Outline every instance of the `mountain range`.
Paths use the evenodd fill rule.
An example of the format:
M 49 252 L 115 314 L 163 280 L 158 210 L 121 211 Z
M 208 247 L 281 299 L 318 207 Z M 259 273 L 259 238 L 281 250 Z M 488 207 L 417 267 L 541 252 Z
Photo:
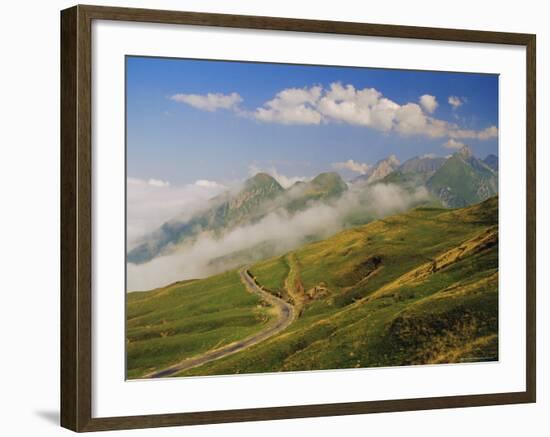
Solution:
M 194 237 L 203 232 L 209 232 L 216 236 L 220 236 L 226 231 L 245 225 L 254 223 L 272 212 L 282 210 L 292 214 L 305 209 L 314 202 L 326 203 L 341 196 L 349 188 L 338 173 L 330 172 L 320 174 L 308 182 L 297 182 L 286 190 L 271 176 L 266 173 L 258 173 L 246 181 L 243 187 L 238 193 L 234 194 L 227 192 L 210 200 L 207 209 L 195 215 L 187 221 L 172 220 L 164 223 L 161 227 L 150 235 L 146 237 L 144 241 L 128 253 L 127 261 L 136 264 L 147 262 L 171 247 Z
M 144 263 L 184 243 L 192 241 L 204 232 L 217 238 L 237 227 L 256 223 L 272 212 L 284 212 L 289 217 L 318 204 L 336 207 L 336 202 L 352 191 L 359 206 L 351 222 L 355 225 L 372 221 L 373 217 L 366 215 L 360 207 L 360 203 L 371 202 L 371 198 L 363 194 L 380 184 L 396 186 L 411 194 L 423 188 L 429 194 L 423 203 L 450 208 L 463 207 L 481 202 L 498 193 L 498 157 L 490 155 L 484 160 L 477 159 L 466 146 L 447 158 L 431 156 L 414 157 L 401 164 L 394 154 L 376 163 L 364 174 L 347 183 L 335 172 L 322 173 L 308 182 L 297 182 L 286 190 L 268 173 L 259 173 L 248 179 L 237 193 L 227 192 L 210 200 L 204 210 L 183 221 L 176 219 L 166 222 L 158 229 L 144 238 L 142 242 L 127 253 L 127 261 L 134 264 Z
M 382 178 L 374 180 L 382 183 L 399 185 L 409 190 L 416 187 L 425 186 L 433 197 L 439 201 L 442 206 L 450 208 L 458 208 L 478 203 L 498 193 L 498 157 L 490 154 L 485 160 L 481 160 L 474 156 L 469 147 L 464 146 L 459 150 L 447 158 L 432 156 L 415 157 L 397 166 L 395 157 L 390 157 L 379 162 L 372 170 L 371 175 L 366 178 L 367 181 L 375 174 L 386 174 Z M 361 177 L 354 179 L 355 183 L 362 183 L 366 179 Z M 387 172 L 388 166 L 394 166 L 393 171 Z
M 427 180 L 426 185 L 431 192 L 440 199 L 444 206 L 453 207 L 462 207 L 477 203 L 497 194 L 498 190 L 498 177 L 497 172 L 484 162 L 473 156 L 469 148 L 465 147 L 447 159 L 439 169 Z
M 388 157 L 377 162 L 375 165 L 368 169 L 366 173 L 354 179 L 353 182 L 362 182 L 373 183 L 384 178 L 400 167 L 400 163 L 396 156 L 392 154 Z

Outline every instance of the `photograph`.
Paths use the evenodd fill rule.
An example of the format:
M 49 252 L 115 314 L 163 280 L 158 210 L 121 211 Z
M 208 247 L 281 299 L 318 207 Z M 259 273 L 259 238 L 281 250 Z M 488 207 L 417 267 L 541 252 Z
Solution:
M 126 189 L 126 290 L 125 338 L 126 379 L 136 379 L 316 371 L 426 365 L 464 365 L 499 361 L 499 74 L 406 70 L 369 67 L 267 63 L 226 60 L 125 56 Z

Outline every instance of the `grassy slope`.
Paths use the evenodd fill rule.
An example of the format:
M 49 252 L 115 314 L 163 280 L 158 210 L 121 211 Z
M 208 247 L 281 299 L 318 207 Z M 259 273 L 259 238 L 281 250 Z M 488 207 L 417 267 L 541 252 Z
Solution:
M 284 286 L 284 283 L 289 271 L 289 267 L 284 257 L 276 257 L 278 258 L 273 258 L 257 263 L 248 270 L 255 276 L 261 277 L 262 279 L 261 285 L 274 292 L 282 290 Z
M 186 358 L 246 337 L 262 329 L 272 317 L 268 309 L 261 307 L 257 296 L 246 291 L 236 271 L 231 271 L 202 280 L 179 282 L 163 288 L 148 292 L 128 294 L 127 307 L 127 355 L 128 377 L 135 378 L 178 362 Z
M 446 187 L 453 187 L 453 192 L 460 199 L 464 200 L 466 204 L 472 204 L 480 201 L 479 188 L 482 183 L 486 183 L 494 194 L 498 189 L 497 184 L 497 178 L 493 172 L 488 168 L 478 167 L 474 168 L 473 166 L 467 164 L 461 156 L 453 156 L 444 163 L 444 164 L 427 182 L 428 187 L 435 192 Z
M 497 360 L 498 294 L 498 198 L 492 198 L 480 205 L 451 211 L 434 208 L 422 208 L 342 232 L 327 240 L 307 245 L 291 253 L 301 270 L 300 279 L 308 296 L 301 317 L 282 334 L 243 352 L 182 373 L 186 375 L 195 375 L 399 365 L 438 362 Z M 265 261 L 251 268 L 259 282 L 278 287 L 283 283 L 286 257 Z

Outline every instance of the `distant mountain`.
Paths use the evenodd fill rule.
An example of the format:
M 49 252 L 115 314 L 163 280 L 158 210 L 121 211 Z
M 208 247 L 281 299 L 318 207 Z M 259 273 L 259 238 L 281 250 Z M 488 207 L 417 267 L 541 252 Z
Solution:
M 296 183 L 286 190 L 271 176 L 265 173 L 258 173 L 246 181 L 238 193 L 227 192 L 210 200 L 206 208 L 187 220 L 172 219 L 143 239 L 142 243 L 128 252 L 127 261 L 136 264 L 144 263 L 159 255 L 168 253 L 181 244 L 194 241 L 201 233 L 206 232 L 215 237 L 219 237 L 240 226 L 255 223 L 273 212 L 281 212 L 290 216 L 309 207 L 316 202 L 330 205 L 348 191 L 348 186 L 336 172 L 320 173 L 310 181 Z M 350 193 L 358 204 L 353 210 L 347 211 L 343 226 L 355 225 L 369 222 L 375 217 L 367 210 L 372 199 L 369 187 L 378 184 L 395 184 L 412 194 L 423 188 L 431 195 L 431 200 L 421 195 L 423 204 L 438 205 L 453 208 L 462 207 L 478 203 L 498 193 L 498 174 L 491 166 L 498 166 L 498 158 L 492 154 L 483 161 L 473 156 L 469 148 L 465 147 L 448 158 L 426 156 L 413 158 L 401 164 L 394 155 L 379 161 L 365 174 L 352 181 Z M 273 236 L 266 236 L 265 244 L 261 243 L 262 253 L 271 250 L 268 243 Z M 318 236 L 305 233 L 303 237 L 314 239 Z M 225 256 L 219 262 L 225 262 Z M 413 201 L 411 205 L 420 201 Z
M 186 221 L 173 220 L 165 223 L 157 230 L 145 238 L 144 242 L 130 251 L 127 256 L 127 262 L 138 264 L 146 262 L 176 245 L 193 238 L 205 231 L 211 232 L 218 235 L 242 225 L 256 222 L 269 213 L 281 209 L 293 213 L 308 207 L 311 202 L 318 201 L 324 202 L 338 197 L 347 190 L 347 186 L 338 173 L 322 173 L 309 182 L 298 182 L 286 191 L 272 176 L 265 173 L 259 173 L 246 181 L 243 187 L 237 194 L 225 193 L 212 199 L 209 208 Z
M 439 169 L 445 162 L 447 158 L 432 156 L 423 156 L 421 157 L 415 157 L 408 160 L 403 163 L 398 169 L 401 173 L 433 173 Z
M 235 196 L 228 198 L 227 205 L 223 210 L 224 213 L 221 225 L 223 226 L 239 224 L 250 219 L 252 217 L 261 214 L 262 205 L 271 200 L 275 199 L 285 191 L 279 183 L 271 176 L 265 173 L 259 173 L 246 181 L 242 190 Z
M 493 154 L 490 154 L 482 161 L 491 168 L 496 171 L 498 171 L 499 160 L 498 156 L 497 156 Z
M 309 182 L 298 182 L 288 189 L 288 203 L 284 206 L 288 211 L 292 212 L 303 209 L 313 201 L 326 201 L 338 197 L 348 189 L 347 185 L 338 173 L 335 172 L 321 173 Z
M 328 196 L 340 195 L 342 193 L 347 190 L 347 186 L 339 174 L 335 172 L 329 172 L 325 173 L 321 173 L 308 183 L 309 186 L 312 192 Z
M 462 207 L 478 203 L 498 193 L 498 177 L 496 169 L 498 165 L 498 157 L 490 155 L 483 161 L 475 157 L 467 146 L 464 147 L 448 158 L 426 156 L 413 158 L 406 161 L 377 182 L 388 184 L 395 184 L 409 190 L 415 189 L 422 186 L 426 187 L 433 197 L 435 202 L 451 208 Z
M 427 181 L 445 162 L 447 158 L 439 157 L 424 156 L 422 157 L 415 157 L 408 160 L 403 163 L 394 171 L 390 173 L 381 180 L 381 182 L 398 184 L 406 188 L 412 188 L 424 185 Z
M 426 185 L 430 192 L 436 196 L 446 207 L 462 207 L 480 202 L 498 193 L 498 177 L 496 172 L 490 167 L 482 161 L 473 156 L 471 150 L 465 146 L 446 160 L 442 166 L 427 180 Z
M 386 158 L 379 161 L 364 174 L 356 178 L 351 182 L 362 182 L 373 183 L 382 179 L 388 175 L 393 172 L 400 166 L 400 162 L 395 155 L 391 155 Z
M 240 224 L 259 218 L 262 214 L 264 205 L 275 199 L 285 191 L 275 179 L 266 173 L 259 173 L 246 181 L 242 190 L 235 195 L 225 193 L 212 199 L 209 208 L 184 222 L 174 220 L 164 223 L 158 230 L 147 236 L 144 242 L 130 251 L 127 256 L 127 261 L 136 264 L 147 262 L 172 245 L 183 242 L 185 239 L 193 237 L 206 230 L 215 232 L 223 229 L 232 228 Z

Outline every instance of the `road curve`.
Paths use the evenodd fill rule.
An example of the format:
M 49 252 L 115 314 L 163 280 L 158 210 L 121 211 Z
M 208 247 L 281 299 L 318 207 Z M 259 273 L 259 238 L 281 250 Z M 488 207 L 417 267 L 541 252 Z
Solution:
M 294 320 L 296 316 L 294 308 L 291 304 L 261 289 L 250 275 L 246 267 L 243 267 L 239 272 L 241 280 L 249 292 L 252 292 L 258 295 L 272 306 L 277 309 L 279 316 L 275 323 L 269 324 L 265 329 L 242 340 L 237 341 L 219 348 L 208 351 L 200 355 L 188 358 L 173 366 L 147 374 L 143 378 L 158 378 L 171 376 L 178 372 L 202 365 L 209 362 L 217 360 L 241 351 L 259 343 L 279 333 L 288 327 Z

